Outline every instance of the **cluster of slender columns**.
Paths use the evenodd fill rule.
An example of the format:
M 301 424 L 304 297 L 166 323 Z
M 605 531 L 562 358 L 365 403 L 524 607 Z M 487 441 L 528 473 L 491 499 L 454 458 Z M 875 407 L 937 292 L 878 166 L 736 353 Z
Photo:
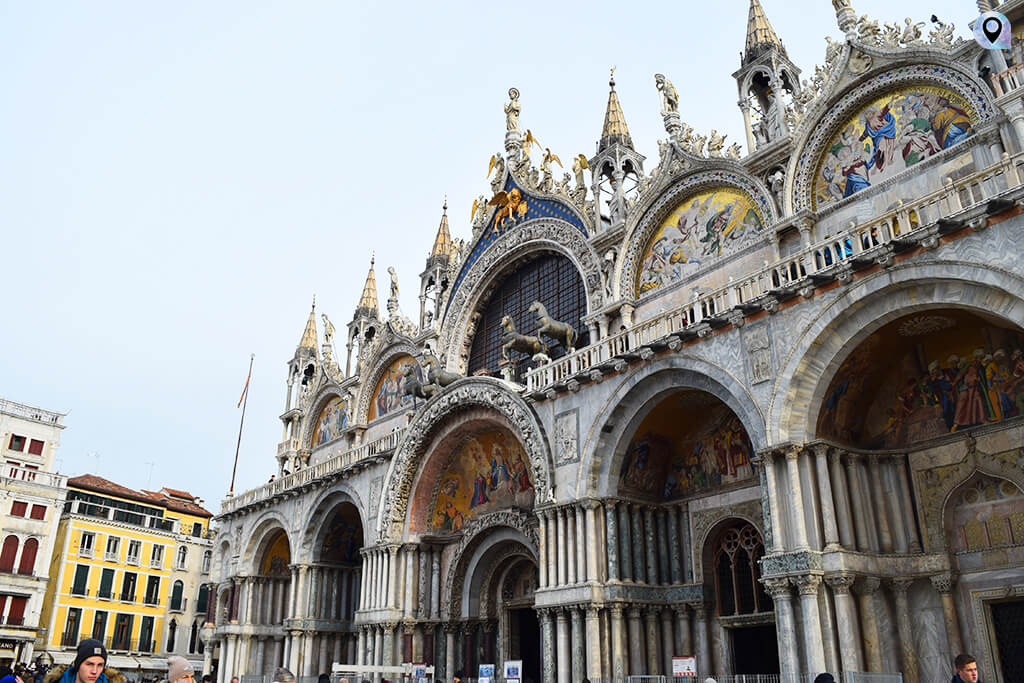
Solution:
M 601 507 L 604 518 L 604 534 L 607 550 L 605 557 L 607 581 L 615 581 L 664 585 L 684 583 L 693 579 L 689 551 L 688 511 L 681 505 L 669 505 L 653 506 L 621 501 L 604 501 Z
M 441 549 L 413 544 L 401 545 L 394 544 L 367 548 L 361 551 L 365 569 L 360 587 L 362 595 L 366 596 L 366 604 L 358 608 L 363 610 L 402 609 L 404 619 L 438 619 L 440 610 L 440 581 Z

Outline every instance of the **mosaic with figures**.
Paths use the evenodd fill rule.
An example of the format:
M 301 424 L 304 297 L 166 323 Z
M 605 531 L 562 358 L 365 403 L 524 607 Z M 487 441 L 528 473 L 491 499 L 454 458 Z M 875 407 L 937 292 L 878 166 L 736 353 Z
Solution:
M 721 401 L 707 393 L 695 391 L 683 391 L 662 400 L 643 420 L 632 438 L 620 472 L 619 492 L 640 497 L 670 500 L 749 479 L 756 475 L 751 462 L 752 444 L 737 416 Z
M 823 437 L 868 448 L 892 448 L 1024 414 L 1024 336 L 1019 331 L 1005 328 L 971 313 L 952 310 L 908 316 L 892 322 L 872 334 L 849 355 L 830 384 L 819 413 L 818 432 Z
M 814 201 L 816 207 L 848 197 L 863 189 L 876 185 L 937 153 L 958 143 L 972 134 L 975 116 L 966 99 L 948 90 L 931 86 L 918 85 L 904 87 L 876 98 L 848 119 L 827 145 L 814 177 Z
M 763 225 L 762 218 L 749 195 L 741 190 L 725 187 L 717 187 L 688 197 L 671 211 L 651 236 L 641 258 L 637 282 L 637 294 L 639 295 L 688 276 L 723 256 L 739 251 L 755 242 Z
M 417 361 L 410 356 L 403 356 L 394 361 L 382 374 L 375 387 L 368 412 L 368 422 L 381 417 L 395 410 L 412 405 L 412 397 L 404 394 L 405 385 L 408 379 L 413 378 L 417 381 L 422 381 L 422 370 Z
M 314 427 L 312 442 L 313 448 L 329 443 L 340 437 L 348 425 L 347 405 L 345 400 L 339 397 L 335 397 L 328 402 L 322 410 Z
M 435 532 L 459 532 L 471 517 L 484 513 L 514 507 L 533 508 L 534 490 L 528 459 L 517 439 L 505 429 L 492 429 L 477 433 L 464 441 L 454 450 L 441 474 L 428 526 Z

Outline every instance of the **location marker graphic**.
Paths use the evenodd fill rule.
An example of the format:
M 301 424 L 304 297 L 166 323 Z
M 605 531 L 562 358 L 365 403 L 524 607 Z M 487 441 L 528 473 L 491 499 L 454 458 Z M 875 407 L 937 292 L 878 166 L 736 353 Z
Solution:
M 974 36 L 977 43 L 985 49 L 1010 49 L 1012 36 L 1010 23 L 1003 14 L 993 11 L 982 13 L 974 22 Z

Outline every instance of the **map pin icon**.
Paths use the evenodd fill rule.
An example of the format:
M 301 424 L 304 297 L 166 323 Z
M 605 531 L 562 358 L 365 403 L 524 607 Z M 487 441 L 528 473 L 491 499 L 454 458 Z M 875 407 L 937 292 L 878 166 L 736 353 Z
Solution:
M 982 22 L 982 30 L 989 42 L 994 44 L 999 37 L 1002 31 L 1002 21 L 998 18 L 993 16 L 989 16 Z

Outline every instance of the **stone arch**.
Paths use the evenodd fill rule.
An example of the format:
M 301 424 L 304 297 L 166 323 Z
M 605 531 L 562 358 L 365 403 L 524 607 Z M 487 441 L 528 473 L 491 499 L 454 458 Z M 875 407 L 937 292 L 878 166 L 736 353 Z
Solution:
M 695 521 L 693 548 L 700 549 L 700 553 L 694 553 L 694 583 L 706 583 L 710 575 L 708 571 L 713 550 L 713 542 L 722 531 L 728 527 L 743 523 L 748 523 L 755 528 L 761 539 L 763 546 L 765 542 L 764 527 L 760 509 L 760 500 L 748 502 L 753 504 L 726 507 L 708 511 L 706 515 L 698 515 Z
M 512 509 L 488 514 L 474 519 L 467 526 L 462 539 L 453 552 L 443 591 L 442 619 L 453 619 L 466 618 L 475 610 L 479 613 L 479 590 L 463 591 L 468 578 L 479 589 L 484 574 L 476 571 L 483 563 L 493 561 L 508 544 L 519 544 L 534 562 L 538 563 L 540 543 L 535 518 L 521 511 Z
M 371 531 L 364 505 L 358 493 L 345 482 L 338 482 L 318 494 L 301 523 L 301 538 L 298 554 L 315 562 L 319 560 L 318 554 L 326 531 L 325 524 L 338 505 L 348 503 L 354 506 L 359 516 L 364 541 L 370 537 Z
M 519 442 L 529 460 L 533 483 L 538 503 L 551 500 L 554 466 L 544 429 L 531 407 L 503 381 L 485 377 L 475 377 L 460 380 L 432 398 L 416 413 L 394 455 L 389 468 L 378 514 L 380 540 L 396 540 L 404 536 L 412 489 L 425 458 L 438 441 L 448 435 L 458 416 L 463 416 L 469 411 L 481 409 L 492 416 L 499 425 L 506 427 Z
M 457 291 L 447 303 L 438 346 L 447 369 L 457 372 L 465 372 L 475 328 L 472 318 L 477 309 L 486 302 L 491 290 L 526 257 L 544 252 L 559 254 L 569 259 L 578 270 L 584 285 L 589 313 L 599 309 L 604 300 L 599 256 L 579 229 L 569 223 L 556 219 L 544 218 L 527 221 L 521 226 L 511 229 L 492 242 L 467 271 Z
M 771 194 L 761 181 L 750 175 L 738 163 L 725 160 L 702 162 L 698 171 L 689 173 L 675 180 L 661 192 L 649 200 L 648 204 L 636 212 L 640 217 L 634 227 L 626 232 L 620 247 L 621 256 L 616 268 L 616 280 L 619 297 L 631 299 L 635 296 L 634 288 L 641 259 L 650 237 L 666 217 L 690 195 L 715 187 L 722 187 L 738 190 L 749 195 L 761 213 L 765 231 L 770 230 L 779 218 Z
M 288 544 L 290 554 L 294 560 L 296 549 L 296 545 L 289 531 L 289 524 L 282 514 L 274 510 L 268 510 L 254 522 L 248 535 L 248 542 L 244 550 L 244 554 L 240 560 L 240 568 L 245 574 L 256 575 L 260 574 L 260 566 L 264 553 L 268 550 L 278 531 L 282 532 Z
M 580 466 L 576 487 L 577 497 L 590 496 L 601 497 L 613 495 L 630 437 L 650 411 L 668 394 L 684 389 L 693 389 L 707 392 L 725 404 L 739 419 L 757 451 L 768 445 L 763 417 L 758 406 L 742 382 L 717 365 L 697 356 L 675 354 L 650 363 L 624 377 L 606 401 L 586 438 L 583 461 Z
M 355 421 L 359 424 L 367 424 L 369 417 L 370 403 L 378 383 L 385 372 L 390 368 L 391 364 L 403 356 L 410 356 L 419 362 L 421 351 L 413 344 L 406 342 L 399 342 L 383 349 L 373 357 L 372 361 L 366 365 L 373 369 L 366 375 L 367 381 L 363 382 L 360 390 L 357 409 L 355 413 Z
M 222 581 L 226 579 L 231 575 L 230 564 L 232 555 L 230 541 L 226 538 L 220 538 L 215 555 L 214 567 L 217 569 L 214 575 L 214 581 Z
M 317 419 L 322 411 L 333 398 L 340 398 L 351 401 L 349 393 L 345 391 L 333 380 L 318 389 L 317 393 L 309 403 L 307 411 L 304 417 L 300 443 L 302 448 L 313 449 L 317 447 L 312 441 L 316 426 Z M 350 404 L 347 409 L 351 418 L 352 408 Z
M 963 66 L 936 53 L 928 63 L 912 63 L 892 64 L 891 55 L 884 56 L 884 65 L 869 72 L 841 91 L 829 93 L 827 97 L 823 97 L 808 111 L 797 130 L 784 187 L 784 194 L 787 206 L 783 213 L 788 215 L 810 209 L 813 178 L 825 146 L 842 123 L 862 105 L 896 87 L 918 83 L 946 88 L 964 97 L 974 108 L 979 122 L 990 120 L 997 114 L 990 91 L 975 75 L 963 70 Z M 844 60 L 833 69 L 841 73 L 850 54 L 849 47 L 844 47 Z M 829 84 L 837 78 L 834 72 Z M 868 48 L 865 53 L 874 52 Z
M 1024 328 L 1024 299 L 1012 292 L 1024 292 L 1024 280 L 1006 271 L 964 262 L 916 261 L 902 263 L 859 279 L 823 308 L 808 312 L 809 318 L 798 321 L 788 353 L 779 362 L 779 371 L 768 411 L 768 433 L 773 443 L 806 441 L 815 437 L 820 406 L 832 380 L 845 358 L 868 336 L 885 324 L 906 314 L 936 308 L 959 308 L 986 314 Z

